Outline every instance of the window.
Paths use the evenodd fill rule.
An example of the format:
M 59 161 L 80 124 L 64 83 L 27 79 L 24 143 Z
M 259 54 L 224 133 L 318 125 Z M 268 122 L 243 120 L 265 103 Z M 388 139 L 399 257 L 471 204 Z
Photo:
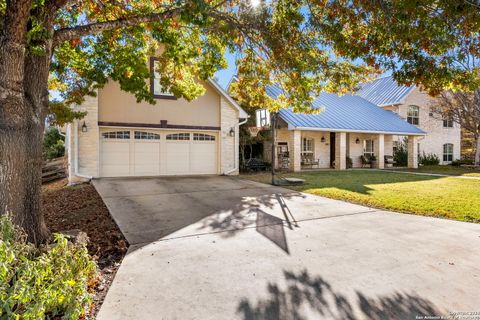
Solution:
M 154 97 L 159 98 L 172 99 L 176 99 L 174 95 L 167 91 L 163 90 L 163 89 L 160 83 L 160 74 L 157 72 L 158 68 L 158 62 L 155 58 L 151 58 L 151 62 L 150 67 L 151 68 L 150 72 L 153 74 L 151 82 L 151 91 Z
M 105 139 L 130 139 L 130 131 L 115 131 L 113 132 L 106 132 L 102 133 L 102 137 Z
M 407 122 L 414 125 L 419 125 L 419 107 L 417 106 L 413 106 L 413 105 L 408 107 L 407 116 Z
M 453 144 L 449 143 L 443 145 L 443 161 L 445 162 L 449 162 L 453 161 Z
M 446 128 L 453 128 L 453 121 L 451 117 L 446 116 L 444 117 L 443 118 L 443 127 Z
M 364 140 L 363 145 L 363 153 L 365 157 L 370 157 L 374 155 L 374 141 L 372 140 Z
M 302 138 L 302 151 L 300 151 L 304 154 L 313 154 L 314 144 L 314 140 L 311 138 Z
M 265 109 L 260 109 L 256 111 L 256 126 L 259 127 L 265 127 L 270 125 L 270 113 Z
M 193 140 L 198 141 L 215 141 L 215 136 L 207 134 L 199 133 L 194 133 L 193 136 Z
M 135 139 L 144 140 L 160 140 L 160 135 L 158 134 L 147 132 L 139 131 L 135 131 L 134 133 L 134 137 Z
M 166 136 L 166 140 L 190 140 L 190 133 L 177 133 L 173 134 L 170 134 Z

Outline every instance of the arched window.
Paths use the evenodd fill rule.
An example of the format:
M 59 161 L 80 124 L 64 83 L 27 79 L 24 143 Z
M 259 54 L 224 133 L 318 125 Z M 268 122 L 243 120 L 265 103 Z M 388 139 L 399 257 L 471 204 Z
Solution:
M 137 140 L 160 140 L 160 135 L 155 133 L 140 131 L 135 131 L 134 134 L 134 138 Z
M 102 137 L 105 139 L 130 139 L 130 131 L 114 131 L 112 132 L 106 132 L 102 133 Z
M 193 140 L 198 141 L 215 141 L 215 136 L 207 134 L 199 133 L 194 133 L 193 136 Z
M 190 140 L 190 133 L 177 133 L 173 134 L 169 134 L 166 136 L 166 140 Z
M 414 105 L 410 105 L 408 108 L 407 113 L 407 122 L 414 125 L 419 125 L 419 107 Z
M 443 161 L 445 162 L 449 162 L 453 161 L 453 144 L 449 143 L 443 145 Z

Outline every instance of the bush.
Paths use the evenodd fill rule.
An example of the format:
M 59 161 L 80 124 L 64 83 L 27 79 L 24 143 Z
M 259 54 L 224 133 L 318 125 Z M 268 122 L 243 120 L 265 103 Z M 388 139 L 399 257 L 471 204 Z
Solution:
M 403 167 L 408 165 L 408 153 L 407 144 L 405 140 L 403 142 L 399 142 L 393 156 L 397 166 Z
M 43 147 L 44 153 L 44 158 L 48 160 L 64 156 L 65 152 L 64 141 L 64 137 L 62 136 L 57 128 L 52 127 L 48 128 L 44 135 Z
M 88 286 L 93 283 L 96 275 L 96 265 L 90 257 L 84 244 L 71 244 L 63 235 L 55 234 L 53 244 L 38 247 L 26 242 L 26 236 L 24 232 L 13 224 L 6 215 L 1 215 L 0 220 L 0 319 L 39 319 L 59 317 L 63 319 L 78 319 L 83 316 L 92 299 Z
M 423 154 L 419 156 L 419 164 L 425 166 L 435 165 L 439 165 L 440 161 L 439 157 L 435 154 L 431 153 L 432 154 L 425 154 L 425 152 L 423 152 Z
M 451 162 L 452 167 L 453 166 L 470 165 L 474 165 L 474 161 L 471 159 L 463 159 L 461 160 L 455 160 Z
M 351 168 L 353 167 L 353 163 L 351 157 L 347 156 L 346 159 L 346 166 L 347 168 Z

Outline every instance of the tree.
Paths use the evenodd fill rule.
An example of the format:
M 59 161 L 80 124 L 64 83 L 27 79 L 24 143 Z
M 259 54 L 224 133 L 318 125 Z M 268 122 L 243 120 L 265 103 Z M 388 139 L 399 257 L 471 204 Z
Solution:
M 477 90 L 473 93 L 467 93 L 460 91 L 456 91 L 442 92 L 436 100 L 432 103 L 431 108 L 433 113 L 447 120 L 451 120 L 459 124 L 463 129 L 472 134 L 475 142 L 475 151 L 474 162 L 476 166 L 480 165 L 480 90 Z
M 92 95 L 110 79 L 118 82 L 123 90 L 133 93 L 138 100 L 155 102 L 149 91 L 148 83 L 151 76 L 147 67 L 147 59 L 158 51 L 159 43 L 163 44 L 163 52 L 158 55 L 162 86 L 178 97 L 191 100 L 206 92 L 197 79 L 207 79 L 226 66 L 225 50 L 239 52 L 240 83 L 244 92 L 254 92 L 253 98 L 261 102 L 263 92 L 254 90 L 254 85 L 270 82 L 282 84 L 287 94 L 277 102 L 269 101 L 268 107 L 294 106 L 298 109 L 307 108 L 309 93 L 326 87 L 330 90 L 345 92 L 351 90 L 371 72 L 370 68 L 344 60 L 331 60 L 329 51 L 321 48 L 321 37 L 306 22 L 303 11 L 304 2 L 282 0 L 254 7 L 244 1 L 210 0 L 148 0 L 140 1 L 118 0 L 109 1 L 87 0 L 0 0 L 0 213 L 11 212 L 15 223 L 26 229 L 30 241 L 39 243 L 49 238 L 40 207 L 42 144 L 45 116 L 55 111 L 55 121 L 60 123 L 81 117 L 70 109 L 70 105 L 80 103 L 86 95 Z M 48 88 L 60 91 L 62 100 L 49 102 Z
M 81 102 L 85 95 L 92 95 L 110 79 L 117 81 L 122 89 L 135 95 L 137 99 L 155 103 L 148 87 L 150 76 L 146 61 L 163 45 L 163 51 L 158 55 L 161 86 L 178 97 L 191 100 L 206 92 L 197 79 L 207 79 L 226 66 L 225 51 L 238 52 L 238 81 L 231 87 L 242 104 L 266 107 L 273 111 L 283 107 L 292 107 L 294 111 L 310 111 L 312 97 L 322 91 L 345 93 L 354 90 L 358 83 L 365 80 L 382 66 L 393 68 L 392 61 L 402 60 L 404 68 L 393 74 L 398 78 L 432 87 L 478 87 L 478 74 L 458 69 L 446 59 L 428 59 L 424 52 L 440 55 L 458 47 L 458 36 L 478 57 L 478 29 L 480 20 L 472 5 L 456 6 L 447 0 L 400 1 L 290 0 L 265 1 L 253 8 L 249 1 L 229 0 L 110 0 L 0 0 L 0 212 L 11 212 L 15 222 L 26 229 L 30 240 L 39 243 L 48 238 L 40 206 L 42 138 L 45 116 L 55 110 L 57 122 L 62 122 L 61 115 L 74 119 L 82 116 L 69 110 L 69 106 Z M 266 94 L 266 85 L 279 85 L 283 91 L 275 100 Z M 61 91 L 62 101 L 49 102 L 48 88 Z M 439 80 L 428 75 L 430 71 L 439 69 L 433 73 Z
M 65 150 L 64 142 L 65 138 L 61 135 L 58 129 L 54 127 L 49 127 L 46 131 L 44 135 L 43 142 L 43 150 L 44 158 L 49 160 L 55 158 L 64 156 Z

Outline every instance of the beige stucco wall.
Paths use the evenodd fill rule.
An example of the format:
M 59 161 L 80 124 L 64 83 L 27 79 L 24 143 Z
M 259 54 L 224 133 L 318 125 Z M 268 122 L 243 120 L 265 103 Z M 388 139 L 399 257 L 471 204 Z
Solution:
M 430 107 L 431 103 L 434 103 L 434 98 L 416 88 L 408 95 L 403 104 L 395 107 L 388 107 L 399 114 L 403 118 L 406 120 L 407 116 L 408 108 L 411 105 L 419 106 L 420 113 L 419 116 L 419 127 L 428 134 L 424 137 L 418 137 L 419 149 L 420 155 L 424 152 L 428 154 L 432 153 L 437 155 L 443 164 L 443 145 L 446 143 L 452 143 L 454 146 L 454 159 L 460 159 L 461 141 L 461 134 L 459 125 L 455 123 L 453 128 L 443 128 L 443 122 L 437 115 L 433 116 L 430 116 Z M 401 141 L 405 137 L 395 136 L 394 141 Z
M 206 89 L 206 94 L 191 102 L 184 99 L 173 100 L 157 98 L 155 105 L 144 102 L 137 103 L 135 96 L 129 93 L 122 91 L 118 83 L 110 80 L 103 88 L 99 90 L 98 98 L 99 106 L 99 113 L 98 117 L 99 121 L 112 122 L 160 124 L 160 120 L 167 120 L 168 124 L 175 125 L 210 126 L 220 127 L 220 96 L 210 84 L 203 82 L 202 83 Z

